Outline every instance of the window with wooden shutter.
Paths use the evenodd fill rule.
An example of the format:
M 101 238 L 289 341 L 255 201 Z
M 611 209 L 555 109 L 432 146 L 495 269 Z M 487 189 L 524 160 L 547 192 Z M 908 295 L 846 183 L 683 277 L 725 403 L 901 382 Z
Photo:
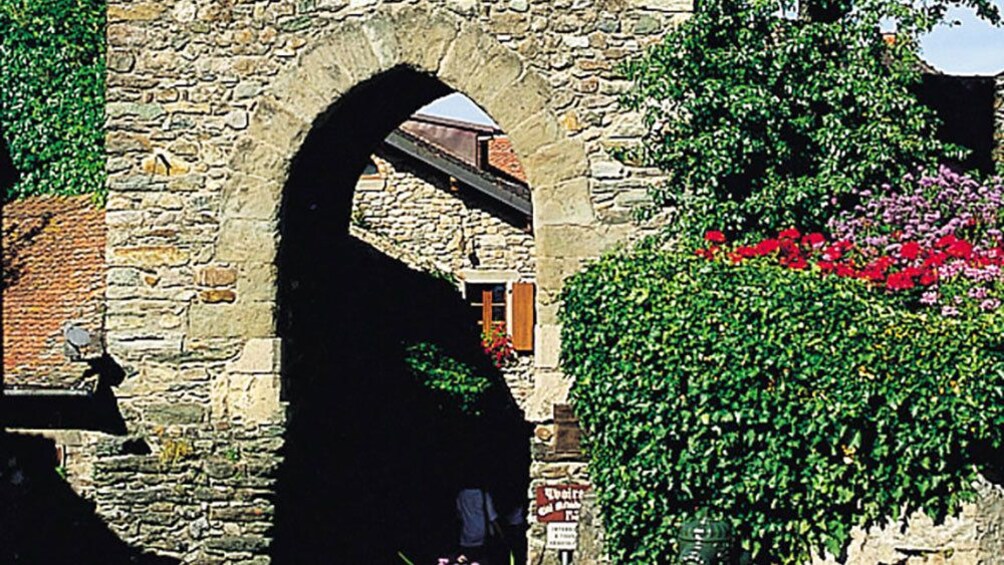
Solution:
M 534 284 L 526 282 L 512 283 L 512 323 L 511 334 L 514 350 L 522 352 L 532 351 L 534 338 L 533 331 L 535 322 L 534 317 Z
M 506 285 L 501 283 L 496 284 L 467 284 L 467 294 L 469 302 L 475 310 L 479 326 L 486 328 L 498 325 L 504 325 L 506 320 Z

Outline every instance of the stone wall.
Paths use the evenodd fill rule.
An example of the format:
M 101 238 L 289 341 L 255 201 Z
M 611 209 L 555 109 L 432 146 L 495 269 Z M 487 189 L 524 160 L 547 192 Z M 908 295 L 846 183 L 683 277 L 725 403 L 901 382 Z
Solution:
M 399 69 L 437 80 L 480 104 L 510 136 L 533 191 L 538 320 L 532 385 L 523 406 L 536 427 L 531 485 L 588 480 L 584 464 L 549 458 L 553 438 L 552 405 L 566 401 L 569 381 L 558 369 L 558 300 L 563 280 L 604 251 L 641 233 L 630 213 L 659 173 L 622 166 L 609 156 L 608 148 L 634 142 L 642 132 L 639 117 L 617 109 L 616 96 L 626 85 L 616 74 L 616 63 L 640 51 L 692 7 L 687 0 L 178 0 L 152 1 L 110 0 L 108 9 L 107 148 L 108 155 L 107 336 L 109 352 L 123 368 L 126 380 L 115 391 L 130 437 L 149 446 L 150 454 L 131 454 L 113 449 L 93 451 L 94 499 L 101 517 L 129 543 L 187 562 L 261 563 L 268 560 L 270 509 L 263 501 L 281 464 L 281 434 L 288 410 L 280 372 L 283 344 L 277 331 L 277 259 L 287 185 L 304 147 L 349 103 L 366 108 L 365 87 Z M 531 527 L 532 562 L 554 565 L 556 553 L 542 551 L 541 525 Z M 343 131 L 335 140 L 345 146 L 384 136 L 385 132 Z M 368 106 L 375 116 L 408 115 L 418 107 Z M 398 91 L 404 101 L 412 90 Z
M 212 559 L 252 562 L 268 556 L 267 512 L 255 497 L 238 495 L 245 489 L 269 489 L 269 470 L 280 463 L 278 438 L 255 448 L 263 469 L 246 488 L 239 481 L 248 474 L 213 478 L 209 461 L 227 457 L 223 443 L 251 441 L 262 430 L 281 429 L 288 408 L 283 397 L 276 320 L 280 209 L 291 166 L 311 132 L 360 85 L 395 68 L 408 68 L 436 79 L 480 104 L 508 132 L 533 188 L 538 320 L 533 381 L 522 396 L 528 417 L 539 424 L 537 438 L 548 438 L 552 404 L 564 401 L 569 384 L 558 368 L 557 300 L 563 279 L 607 248 L 638 233 L 630 221 L 633 204 L 645 199 L 647 185 L 657 174 L 616 164 L 606 151 L 640 135 L 638 117 L 616 111 L 616 95 L 625 85 L 614 72 L 617 63 L 656 39 L 661 30 L 689 10 L 690 2 L 673 0 L 284 0 L 241 2 L 215 0 L 111 1 L 108 10 L 107 144 L 108 158 L 108 348 L 127 376 L 115 394 L 131 435 L 151 446 L 150 455 L 95 454 L 98 512 L 131 543 L 189 562 Z M 534 481 L 584 480 L 582 473 L 566 474 L 567 465 L 540 461 L 533 467 Z M 164 472 L 154 471 L 163 454 L 176 448 L 180 437 L 193 444 L 190 457 Z M 204 500 L 189 497 L 192 483 L 223 489 Z M 147 510 L 154 521 L 173 508 L 160 524 L 136 525 Z M 418 108 L 382 108 L 373 111 L 409 114 Z M 112 481 L 131 485 L 128 492 L 115 492 Z M 537 451 L 546 451 L 549 439 L 538 439 Z
M 536 272 L 531 219 L 504 206 L 496 204 L 468 188 L 451 186 L 449 178 L 405 157 L 388 153 L 373 158 L 380 175 L 361 179 L 356 188 L 352 211 L 352 224 L 390 241 L 426 265 L 431 265 L 462 280 L 464 270 L 512 271 L 531 281 Z M 472 263 L 470 257 L 473 252 L 477 258 L 477 265 Z
M 472 189 L 453 185 L 447 176 L 403 155 L 388 152 L 372 157 L 379 174 L 361 178 L 357 184 L 352 205 L 350 234 L 415 270 L 427 272 L 432 276 L 449 275 L 460 286 L 470 274 L 480 273 L 489 279 L 493 276 L 513 277 L 508 282 L 535 280 L 534 242 L 527 217 L 475 193 Z M 514 400 L 523 407 L 533 389 L 533 356 L 527 353 L 516 353 L 514 359 L 502 371 Z M 473 265 L 470 256 L 476 254 L 479 264 Z

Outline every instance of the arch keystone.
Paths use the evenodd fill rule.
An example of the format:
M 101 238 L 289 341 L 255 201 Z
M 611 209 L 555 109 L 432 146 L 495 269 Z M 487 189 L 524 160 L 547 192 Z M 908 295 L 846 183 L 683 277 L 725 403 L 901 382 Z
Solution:
M 394 10 L 389 16 L 391 27 L 396 36 L 400 61 L 419 70 L 435 74 L 439 72 L 442 60 L 457 36 L 460 25 L 457 18 L 438 12 L 431 12 L 411 7 Z
M 352 85 L 359 83 L 390 67 L 383 67 L 369 38 L 359 23 L 345 23 L 337 28 L 326 38 L 323 49 L 332 54 L 349 77 Z

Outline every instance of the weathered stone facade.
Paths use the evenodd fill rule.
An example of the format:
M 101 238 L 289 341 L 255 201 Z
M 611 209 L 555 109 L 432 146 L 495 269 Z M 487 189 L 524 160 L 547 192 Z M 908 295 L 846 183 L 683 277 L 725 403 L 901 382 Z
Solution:
M 465 282 L 499 282 L 534 281 L 536 270 L 534 242 L 529 218 L 511 209 L 462 187 L 453 186 L 449 177 L 401 154 L 373 155 L 378 174 L 361 178 L 356 186 L 352 205 L 350 234 L 416 270 L 431 273 L 435 276 L 448 275 L 462 292 Z M 523 404 L 533 391 L 533 354 L 516 352 L 502 371 L 514 400 Z M 478 263 L 472 263 L 472 253 Z
M 165 485 L 187 473 L 236 489 L 269 488 L 267 472 L 244 485 L 244 472 L 221 480 L 211 477 L 206 462 L 220 456 L 218 444 L 266 435 L 283 425 L 287 409 L 278 359 L 276 252 L 284 232 L 280 210 L 291 167 L 311 133 L 360 87 L 395 69 L 412 69 L 472 98 L 509 134 L 533 191 L 537 294 L 537 326 L 533 383 L 522 404 L 528 419 L 540 425 L 535 452 L 547 453 L 552 403 L 564 401 L 569 383 L 558 370 L 557 298 L 562 280 L 588 260 L 638 231 L 630 222 L 633 204 L 644 199 L 652 171 L 627 169 L 608 156 L 608 147 L 629 142 L 641 133 L 637 117 L 616 112 L 616 94 L 624 85 L 615 74 L 616 63 L 655 39 L 662 28 L 689 10 L 689 2 L 655 0 L 560 2 L 423 1 L 181 2 L 111 2 L 109 7 L 108 146 L 109 157 L 108 338 L 110 352 L 127 371 L 117 399 L 132 434 L 145 438 L 154 450 L 149 456 L 125 455 L 95 464 L 96 475 L 136 484 L 138 503 L 129 506 L 103 486 L 96 489 L 99 510 L 127 541 L 191 561 L 227 555 L 234 560 L 268 555 L 265 529 L 234 516 L 268 516 L 268 510 L 252 497 L 231 496 L 225 513 L 214 512 L 212 499 L 184 506 L 177 520 L 154 528 L 135 528 L 131 515 L 174 500 Z M 190 441 L 193 448 L 179 475 L 163 474 L 164 486 L 143 487 L 144 457 L 153 462 L 169 442 Z M 581 468 L 539 459 L 533 469 L 534 482 L 584 479 Z M 418 108 L 402 97 L 402 117 Z M 534 529 L 533 552 L 541 551 L 540 530 Z
M 462 281 L 464 272 L 476 270 L 510 272 L 532 281 L 535 275 L 534 240 L 529 218 L 513 210 L 464 189 L 454 190 L 448 177 L 397 156 L 374 156 L 379 174 L 359 180 L 355 191 L 352 212 L 352 224 L 405 251 L 420 263 L 410 265 L 419 269 L 432 267 L 451 274 Z M 470 259 L 472 252 L 477 258 L 476 266 Z
M 641 233 L 630 214 L 658 173 L 626 167 L 609 157 L 608 148 L 634 141 L 642 132 L 639 118 L 616 109 L 616 94 L 625 86 L 614 71 L 618 61 L 638 52 L 692 7 L 688 0 L 179 0 L 158 2 L 110 0 L 108 15 L 108 276 L 106 329 L 109 352 L 126 374 L 114 394 L 128 430 L 128 440 L 88 432 L 72 439 L 79 461 L 69 468 L 71 482 L 86 485 L 100 516 L 127 544 L 192 563 L 266 563 L 273 540 L 275 478 L 283 466 L 283 433 L 298 407 L 290 404 L 280 317 L 281 247 L 307 213 L 290 211 L 291 176 L 306 162 L 338 178 L 339 160 L 310 161 L 320 131 L 334 148 L 361 145 L 366 155 L 391 127 L 427 101 L 419 92 L 431 81 L 470 96 L 508 133 L 526 170 L 533 197 L 533 274 L 538 286 L 536 340 L 531 387 L 518 396 L 526 418 L 536 425 L 532 446 L 531 485 L 588 481 L 586 464 L 551 457 L 554 435 L 551 406 L 565 401 L 570 383 L 558 368 L 558 299 L 563 279 L 606 250 Z M 531 563 L 555 564 L 557 554 L 543 549 L 543 525 L 531 524 Z M 331 124 L 350 123 L 359 108 L 373 113 L 374 132 L 330 129 Z M 387 76 L 417 89 L 380 89 Z

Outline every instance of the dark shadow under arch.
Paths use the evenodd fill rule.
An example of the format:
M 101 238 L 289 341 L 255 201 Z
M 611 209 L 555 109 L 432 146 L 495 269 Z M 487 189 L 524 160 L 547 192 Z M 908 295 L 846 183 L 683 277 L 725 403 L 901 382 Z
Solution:
M 453 511 L 455 492 L 464 481 L 486 482 L 500 500 L 524 501 L 529 480 L 529 429 L 499 374 L 481 352 L 477 329 L 456 289 L 441 279 L 412 269 L 348 235 L 352 195 L 357 179 L 382 139 L 416 110 L 451 91 L 434 77 L 398 67 L 358 86 L 333 106 L 301 147 L 284 191 L 279 256 L 279 333 L 283 340 L 283 392 L 290 406 L 284 455 L 277 488 L 274 558 L 276 563 L 401 563 L 396 554 L 401 550 L 417 563 L 428 563 L 452 550 L 458 535 Z M 492 377 L 496 384 L 484 415 L 476 419 L 445 411 L 411 378 L 403 359 L 406 345 L 429 341 Z

